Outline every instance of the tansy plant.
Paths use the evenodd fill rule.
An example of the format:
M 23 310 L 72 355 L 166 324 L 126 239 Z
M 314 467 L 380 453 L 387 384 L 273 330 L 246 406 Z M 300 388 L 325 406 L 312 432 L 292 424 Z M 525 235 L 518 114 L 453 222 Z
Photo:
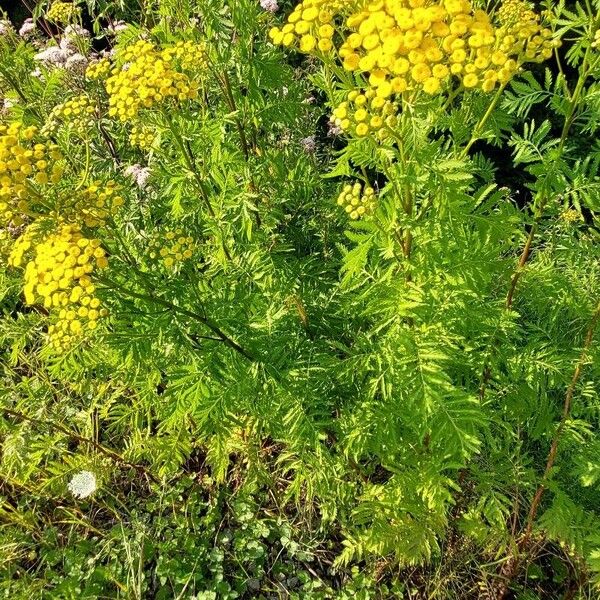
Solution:
M 590 5 L 571 13 L 561 5 L 536 12 L 528 3 L 510 0 L 493 7 L 462 1 L 393 0 L 345 2 L 307 0 L 296 5 L 283 24 L 269 30 L 272 42 L 312 56 L 321 64 L 310 78 L 326 94 L 333 122 L 348 138 L 329 177 L 359 178 L 359 184 L 345 183 L 337 202 L 357 224 L 346 234 L 355 245 L 344 255 L 342 286 L 357 293 L 350 312 L 377 316 L 371 328 L 347 347 L 347 374 L 361 392 L 340 420 L 348 434 L 343 451 L 359 462 L 374 454 L 391 470 L 387 483 L 368 485 L 354 515 L 359 527 L 347 542 L 343 560 L 373 552 L 395 552 L 398 557 L 430 556 L 437 546 L 433 533 L 448 526 L 446 506 L 459 506 L 459 527 L 491 543 L 492 522 L 511 522 L 518 549 L 501 565 L 501 576 L 510 580 L 519 572 L 522 554 L 530 550 L 535 523 L 555 465 L 557 449 L 572 417 L 572 398 L 588 355 L 598 316 L 597 255 L 588 260 L 590 286 L 576 293 L 581 310 L 580 335 L 566 346 L 579 348 L 566 369 L 562 388 L 539 388 L 539 376 L 547 370 L 538 362 L 542 340 L 532 334 L 530 297 L 538 269 L 544 271 L 555 246 L 543 240 L 566 228 L 558 224 L 566 213 L 594 222 L 586 211 L 597 209 L 597 158 L 570 141 L 577 126 L 591 135 L 598 119 L 585 104 L 597 96 L 598 55 L 595 51 L 598 10 Z M 471 474 L 480 477 L 487 429 L 506 424 L 513 433 L 493 451 L 520 464 L 531 459 L 522 436 L 538 402 L 549 403 L 547 416 L 557 413 L 563 394 L 562 415 L 540 457 L 541 479 L 532 478 L 530 493 L 517 492 L 513 506 L 500 500 L 496 483 L 474 483 L 480 491 L 463 495 Z M 494 174 L 497 169 L 507 178 L 506 158 L 489 160 L 512 151 L 511 171 L 521 169 L 528 174 L 529 200 L 515 195 L 523 191 Z M 530 390 L 532 414 L 522 409 L 513 414 L 512 401 L 521 404 L 524 387 Z M 555 491 L 553 512 L 565 510 L 565 493 Z M 535 108 L 546 100 L 557 113 L 549 119 Z M 578 78 L 566 76 L 564 62 L 578 69 Z M 536 65 L 555 57 L 556 65 L 545 71 Z M 590 229 L 579 241 L 590 245 L 596 234 Z M 506 593 L 506 579 L 493 589 L 500 597 Z M 563 57 L 560 51 L 563 37 L 572 45 Z M 546 532 L 560 530 L 542 517 Z M 482 468 L 492 477 L 494 458 Z M 361 197 L 361 179 L 371 196 Z M 523 489 L 519 476 L 511 484 Z M 487 526 L 473 525 L 482 517 Z
M 151 3 L 41 1 L 24 27 L 0 27 L 0 272 L 2 376 L 0 380 L 0 543 L 5 553 L 0 588 L 8 596 L 87 597 L 338 597 L 501 598 L 510 595 L 593 598 L 600 571 L 599 377 L 600 261 L 599 247 L 600 7 L 598 0 L 570 3 L 397 0 L 306 0 L 298 4 L 241 0 L 161 0 Z M 241 497 L 252 499 L 240 520 L 233 516 Z

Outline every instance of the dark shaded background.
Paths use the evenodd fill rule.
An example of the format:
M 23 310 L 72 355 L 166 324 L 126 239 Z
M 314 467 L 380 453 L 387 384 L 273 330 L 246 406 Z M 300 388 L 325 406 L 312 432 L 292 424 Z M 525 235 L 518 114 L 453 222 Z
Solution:
M 7 13 L 10 19 L 15 26 L 20 27 L 22 23 L 30 14 L 21 1 L 22 0 L 0 0 L 0 8 Z

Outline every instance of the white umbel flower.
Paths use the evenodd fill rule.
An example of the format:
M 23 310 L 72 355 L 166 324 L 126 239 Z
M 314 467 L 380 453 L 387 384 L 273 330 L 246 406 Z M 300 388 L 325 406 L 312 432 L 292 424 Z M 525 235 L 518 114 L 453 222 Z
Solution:
M 316 148 L 316 138 L 313 134 L 313 136 L 309 136 L 300 140 L 300 144 L 306 153 L 311 153 L 315 152 Z
M 64 32 L 64 36 L 73 38 L 74 37 L 79 37 L 90 38 L 90 32 L 83 27 L 77 24 L 70 24 L 65 28 Z
M 36 26 L 33 19 L 29 18 L 25 20 L 25 21 L 19 31 L 20 36 L 25 38 L 29 37 L 35 32 Z
M 118 33 L 128 29 L 129 26 L 124 21 L 120 20 L 118 20 L 108 25 L 107 29 L 110 34 L 115 35 Z
M 48 66 L 52 66 L 63 67 L 72 52 L 61 48 L 57 46 L 52 46 L 40 52 L 34 56 L 34 60 L 42 63 Z
M 139 164 L 135 164 L 127 167 L 124 171 L 124 174 L 132 178 L 133 180 L 140 189 L 145 189 L 151 174 L 151 170 L 147 167 L 143 167 Z
M 260 0 L 261 9 L 262 8 L 266 11 L 273 13 L 278 12 L 279 8 L 277 0 Z
M 11 22 L 5 19 L 1 19 L 3 20 L 0 20 L 0 37 L 3 37 L 8 35 L 14 31 Z
M 77 498 L 83 499 L 94 493 L 97 488 L 97 482 L 95 474 L 89 471 L 81 471 L 73 476 L 67 487 L 72 494 Z
M 65 68 L 68 70 L 81 73 L 83 74 L 88 64 L 88 59 L 83 55 L 77 52 L 68 58 L 65 64 Z

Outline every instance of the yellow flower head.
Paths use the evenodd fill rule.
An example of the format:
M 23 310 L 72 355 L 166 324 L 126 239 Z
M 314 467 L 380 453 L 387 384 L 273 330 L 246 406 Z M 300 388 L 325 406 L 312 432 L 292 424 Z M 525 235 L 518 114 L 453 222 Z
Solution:
M 72 23 L 73 22 L 80 17 L 81 9 L 73 2 L 54 1 L 51 5 L 45 16 L 47 20 L 55 23 L 64 24 Z
M 353 185 L 347 183 L 338 197 L 337 202 L 338 206 L 342 207 L 348 216 L 353 220 L 366 217 L 372 214 L 376 207 L 376 198 L 374 189 L 368 185 L 364 187 L 358 182 Z
M 90 63 L 86 70 L 86 77 L 91 80 L 96 80 L 103 79 L 109 74 L 111 67 L 111 61 L 105 57 Z
M 92 228 L 104 225 L 108 217 L 117 213 L 125 203 L 124 199 L 119 193 L 119 185 L 114 181 L 110 180 L 107 182 L 95 181 L 80 192 L 77 197 L 73 210 L 78 219 L 82 219 L 86 226 Z
M 156 137 L 156 132 L 151 127 L 143 125 L 135 124 L 132 129 L 129 138 L 130 144 L 144 150 L 149 150 L 154 144 Z
M 176 44 L 161 50 L 150 41 L 140 40 L 118 53 L 117 60 L 105 82 L 106 89 L 109 95 L 109 115 L 118 117 L 122 121 L 130 121 L 136 118 L 140 110 L 149 108 L 166 103 L 179 103 L 197 98 L 199 86 L 195 78 L 194 70 L 205 65 L 203 45 L 189 42 Z
M 71 133 L 78 134 L 85 133 L 94 125 L 96 118 L 96 108 L 88 96 L 82 94 L 71 99 L 54 107 L 47 120 L 41 132 L 44 136 L 56 135 L 58 129 L 61 124 L 69 129 Z
M 62 157 L 56 144 L 45 141 L 36 141 L 38 130 L 36 126 L 26 126 L 21 122 L 15 122 L 8 125 L 0 125 L 0 224 L 5 225 L 9 224 L 18 225 L 23 224 L 28 216 L 35 216 L 39 208 L 40 197 L 35 190 L 42 186 L 58 182 L 63 173 Z
M 171 271 L 177 271 L 179 266 L 185 261 L 193 257 L 196 247 L 193 236 L 185 235 L 182 229 L 177 229 L 173 230 L 169 230 L 164 233 L 154 235 L 150 242 L 150 250 L 148 254 L 150 260 L 161 264 Z
M 85 330 L 92 330 L 96 328 L 98 319 L 106 314 L 106 310 L 101 307 L 101 302 L 95 295 L 95 286 L 91 277 L 96 270 L 106 268 L 109 262 L 99 240 L 86 238 L 78 226 L 63 224 L 50 234 L 45 234 L 35 225 L 31 227 L 17 240 L 16 247 L 10 258 L 10 265 L 21 266 L 25 254 L 31 258 L 25 267 L 23 290 L 26 304 L 43 306 L 49 313 L 48 337 L 51 347 L 57 350 L 65 350 L 81 338 Z
M 558 43 L 552 39 L 552 31 L 541 24 L 541 19 L 524 0 L 505 0 L 495 12 L 475 8 L 470 0 L 304 0 L 297 5 L 282 28 L 274 27 L 269 35 L 275 44 L 294 46 L 301 51 L 323 58 L 323 53 L 329 53 L 327 60 L 339 60 L 344 69 L 355 74 L 357 88 L 362 87 L 365 79 L 369 86 L 355 99 L 350 97 L 333 111 L 335 125 L 359 137 L 374 136 L 381 141 L 393 125 L 399 96 L 419 92 L 434 95 L 452 87 L 459 78 L 466 90 L 476 89 L 489 92 L 509 81 L 525 62 L 541 62 L 548 58 Z M 371 100 L 371 96 L 390 101 L 391 114 L 379 115 L 377 106 L 358 104 L 361 97 Z

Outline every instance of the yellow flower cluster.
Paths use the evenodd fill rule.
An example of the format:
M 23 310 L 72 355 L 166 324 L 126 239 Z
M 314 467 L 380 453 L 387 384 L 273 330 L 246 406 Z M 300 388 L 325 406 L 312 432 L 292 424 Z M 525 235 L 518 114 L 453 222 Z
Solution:
M 342 207 L 351 219 L 355 220 L 367 215 L 372 214 L 376 206 L 376 200 L 374 188 L 366 185 L 363 192 L 361 183 L 358 182 L 353 185 L 349 184 L 345 185 L 337 200 L 337 204 Z
M 363 137 L 372 132 L 381 140 L 389 136 L 389 130 L 396 126 L 398 109 L 397 104 L 389 99 L 377 95 L 374 88 L 369 88 L 363 92 L 353 90 L 347 94 L 347 101 L 343 102 L 333 110 L 334 123 L 344 131 L 354 133 L 359 137 Z M 401 93 L 404 89 L 399 89 L 396 93 Z
M 568 223 L 573 223 L 582 220 L 580 212 L 574 209 L 566 209 L 560 214 L 560 218 L 564 221 Z
M 504 0 L 497 10 L 497 16 L 500 23 L 506 26 L 512 26 L 517 24 L 526 22 L 531 20 L 536 21 L 538 16 L 521 0 Z
M 149 256 L 151 260 L 158 260 L 166 267 L 170 269 L 175 269 L 179 263 L 192 257 L 195 248 L 193 236 L 184 236 L 184 232 L 179 228 L 174 231 L 168 231 L 163 235 L 154 239 L 150 243 L 150 249 Z
M 365 75 L 380 98 L 386 98 L 405 90 L 422 90 L 428 94 L 436 94 L 442 91 L 452 76 L 458 77 L 465 88 L 478 88 L 490 93 L 497 85 L 507 83 L 523 62 L 549 59 L 555 44 L 552 40 L 552 32 L 540 25 L 539 18 L 522 0 L 506 0 L 498 11 L 499 26 L 493 25 L 489 14 L 482 9 L 474 9 L 469 0 L 368 0 L 344 19 L 344 28 L 340 33 L 343 40 L 337 52 L 346 70 Z M 319 10 L 320 0 L 306 0 L 294 10 L 284 28 L 271 30 L 271 37 L 276 44 L 291 45 L 297 41 L 301 51 L 313 54 L 319 46 L 318 37 L 322 27 L 328 26 L 337 13 Z
M 536 13 L 522 0 L 505 0 L 496 13 L 501 26 L 496 31 L 496 48 L 510 55 L 520 63 L 529 62 L 542 62 L 552 56 L 553 49 L 559 45 L 552 38 L 552 31 L 547 28 L 543 28 L 540 23 L 540 16 Z
M 185 61 L 178 60 L 179 54 L 183 55 L 184 50 L 177 51 L 175 46 L 161 50 L 152 43 L 144 40 L 139 40 L 118 55 L 118 65 L 113 67 L 105 84 L 109 97 L 109 116 L 116 116 L 123 122 L 135 119 L 141 109 L 154 106 L 170 99 L 179 102 L 195 99 L 198 95 L 198 84 L 186 73 L 178 70 Z
M 59 181 L 62 175 L 62 166 L 58 161 L 62 158 L 57 146 L 51 142 L 39 143 L 33 142 L 39 130 L 34 126 L 25 126 L 20 122 L 16 122 L 9 125 L 0 125 L 0 224 L 8 224 L 19 225 L 24 222 L 24 216 L 31 212 L 30 202 L 43 199 L 36 186 Z
M 58 350 L 65 350 L 82 336 L 85 330 L 92 330 L 97 327 L 98 319 L 109 314 L 101 306 L 100 300 L 95 296 L 95 287 L 91 277 L 95 269 L 103 269 L 109 264 L 99 239 L 87 239 L 76 225 L 62 225 L 56 232 L 47 236 L 39 243 L 32 245 L 32 232 L 24 233 L 23 240 L 17 243 L 9 261 L 12 266 L 21 266 L 25 253 L 32 249 L 32 259 L 26 264 L 24 292 L 26 303 L 30 305 L 41 304 L 49 311 L 52 323 L 49 327 L 48 332 L 51 346 Z
M 204 44 L 195 42 L 189 40 L 187 41 L 181 41 L 171 46 L 164 48 L 162 52 L 162 58 L 166 61 L 170 62 L 174 60 L 178 61 L 181 68 L 186 70 L 199 69 L 203 69 L 207 63 L 206 48 Z
M 141 125 L 134 125 L 130 134 L 129 139 L 132 146 L 136 146 L 142 149 L 147 150 L 151 148 L 155 140 L 156 136 L 153 129 L 147 126 Z
M 82 94 L 72 99 L 58 105 L 54 107 L 41 133 L 44 135 L 51 135 L 56 133 L 60 123 L 64 123 L 68 127 L 76 132 L 86 131 L 94 125 L 96 109 L 92 102 L 87 96 Z
M 86 70 L 86 77 L 91 80 L 98 80 L 103 79 L 110 73 L 111 67 L 111 61 L 105 57 L 98 60 L 90 63 Z
M 71 2 L 54 1 L 45 16 L 47 20 L 56 23 L 66 24 L 70 23 L 80 16 L 81 9 Z
M 387 98 L 395 88 L 420 89 L 429 94 L 435 94 L 441 91 L 451 75 L 459 77 L 465 88 L 480 88 L 488 93 L 500 83 L 505 83 L 514 75 L 520 64 L 526 61 L 544 60 L 552 54 L 551 31 L 540 26 L 539 17 L 518 0 L 508 0 L 498 12 L 502 17 L 500 27 L 494 27 L 487 12 L 472 7 L 468 0 L 444 0 L 438 3 L 428 3 L 424 0 L 375 0 L 366 9 L 349 16 L 347 24 L 352 33 L 347 36 L 339 51 L 345 69 L 369 74 L 369 81 L 377 90 L 377 94 Z
M 305 0 L 298 4 L 288 18 L 288 22 L 281 28 L 275 27 L 270 30 L 269 35 L 273 43 L 287 46 L 296 46 L 304 53 L 318 52 L 325 54 L 331 52 L 334 48 L 333 38 L 335 33 L 334 20 L 335 16 L 339 14 L 341 10 L 357 3 L 355 2 L 343 2 L 339 0 Z
M 592 45 L 593 48 L 599 48 L 600 46 L 600 29 L 598 29 L 595 34 L 595 36 L 594 40 L 591 45 Z
M 104 225 L 108 216 L 116 214 L 125 202 L 123 197 L 118 194 L 119 188 L 118 184 L 111 180 L 104 184 L 100 181 L 95 181 L 85 189 L 81 191 L 75 205 L 75 210 L 82 218 L 86 226 L 91 227 L 96 227 Z
M 30 224 L 16 240 L 11 248 L 7 262 L 10 266 L 17 267 L 21 267 L 23 264 L 24 257 L 28 252 L 37 242 L 43 236 L 43 232 L 39 226 L 39 222 L 35 222 Z

